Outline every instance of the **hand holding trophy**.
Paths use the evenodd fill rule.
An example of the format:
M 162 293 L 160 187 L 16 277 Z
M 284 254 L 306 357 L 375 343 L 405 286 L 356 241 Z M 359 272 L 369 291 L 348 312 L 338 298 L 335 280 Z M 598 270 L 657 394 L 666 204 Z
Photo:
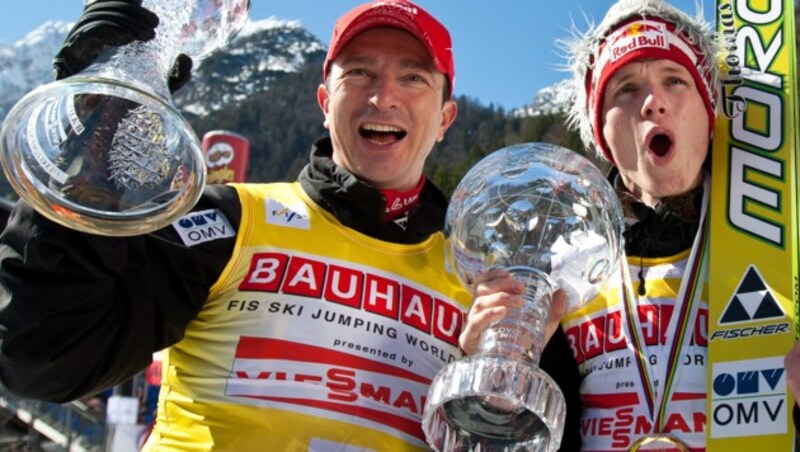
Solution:
M 191 127 L 173 105 L 167 83 L 173 63 L 180 53 L 198 60 L 228 42 L 245 23 L 249 8 L 249 0 L 143 0 L 141 6 L 156 14 L 159 21 L 154 38 L 107 49 L 88 68 L 77 74 L 35 89 L 20 100 L 5 118 L 0 136 L 0 162 L 7 178 L 16 192 L 44 216 L 67 227 L 86 232 L 111 236 L 143 234 L 164 227 L 185 213 L 197 202 L 205 182 L 205 170 L 200 143 Z
M 469 450 L 496 451 L 554 451 L 560 446 L 565 414 L 564 397 L 556 384 L 538 365 L 544 345 L 544 332 L 554 290 L 565 290 L 569 311 L 575 310 L 592 299 L 619 265 L 622 254 L 622 211 L 614 191 L 598 169 L 581 155 L 557 146 L 541 143 L 529 143 L 506 147 L 487 156 L 470 170 L 455 189 L 447 214 L 445 230 L 449 241 L 449 262 L 468 287 L 482 274 L 494 268 L 505 269 L 526 285 L 525 304 L 482 332 L 477 353 L 440 369 L 430 388 L 423 417 L 423 427 L 428 443 L 438 451 Z

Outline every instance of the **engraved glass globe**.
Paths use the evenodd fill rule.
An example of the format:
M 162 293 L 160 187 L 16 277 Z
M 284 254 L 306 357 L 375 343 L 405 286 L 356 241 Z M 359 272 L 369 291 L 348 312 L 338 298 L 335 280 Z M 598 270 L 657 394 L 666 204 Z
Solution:
M 478 162 L 460 181 L 453 194 L 446 216 L 449 262 L 465 285 L 471 286 L 491 269 L 503 268 L 526 285 L 525 304 L 482 331 L 477 352 L 440 369 L 429 390 L 422 425 L 428 442 L 435 450 L 554 451 L 560 446 L 565 416 L 565 398 L 557 385 L 538 365 L 544 345 L 544 333 L 554 290 L 564 290 L 569 311 L 579 308 L 598 294 L 612 273 L 618 269 L 622 253 L 622 212 L 614 191 L 598 168 L 583 156 L 565 148 L 543 143 L 525 143 L 498 150 Z
M 166 226 L 191 209 L 199 198 L 205 183 L 205 170 L 200 142 L 191 127 L 174 106 L 167 85 L 172 64 L 181 52 L 197 60 L 228 42 L 243 26 L 249 12 L 249 0 L 143 0 L 142 5 L 156 14 L 160 21 L 153 40 L 108 49 L 82 72 L 37 88 L 18 101 L 5 118 L 0 135 L 0 159 L 5 175 L 16 192 L 44 216 L 70 228 L 99 235 L 122 236 L 148 233 Z

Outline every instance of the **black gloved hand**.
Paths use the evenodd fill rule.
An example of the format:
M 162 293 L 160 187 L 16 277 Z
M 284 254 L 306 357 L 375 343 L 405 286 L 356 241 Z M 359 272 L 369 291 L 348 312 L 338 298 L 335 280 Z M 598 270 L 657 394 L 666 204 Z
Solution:
M 193 63 L 192 59 L 188 56 L 181 53 L 177 57 L 171 69 L 168 81 L 168 86 L 171 93 L 173 93 L 183 86 L 190 80 Z
M 135 41 L 147 41 L 155 37 L 155 30 L 159 23 L 159 18 L 152 12 L 141 6 L 141 0 L 96 0 L 86 6 L 82 14 L 68 34 L 63 45 L 53 59 L 54 75 L 57 80 L 76 74 L 88 67 L 108 46 L 122 46 Z M 186 83 L 191 77 L 192 59 L 182 54 L 177 57 L 168 81 L 170 91 L 174 92 Z

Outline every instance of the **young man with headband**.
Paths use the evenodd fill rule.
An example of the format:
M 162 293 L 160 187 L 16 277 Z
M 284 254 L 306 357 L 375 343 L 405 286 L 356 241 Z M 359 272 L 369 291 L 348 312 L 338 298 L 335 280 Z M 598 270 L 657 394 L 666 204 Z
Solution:
M 577 365 L 581 376 L 580 393 L 583 404 L 580 430 L 566 430 L 564 436 L 581 435 L 584 450 L 700 450 L 706 447 L 708 284 L 708 221 L 710 182 L 707 163 L 716 115 L 719 84 L 715 39 L 710 25 L 691 17 L 660 0 L 620 0 L 612 6 L 598 25 L 563 42 L 573 74 L 570 124 L 579 130 L 584 144 L 613 165 L 610 178 L 622 203 L 626 219 L 625 238 L 626 260 L 604 293 L 584 307 L 563 316 L 561 323 L 573 353 L 563 358 L 565 366 Z M 490 322 L 504 315 L 509 302 L 495 292 L 512 292 L 509 276 L 486 283 L 471 309 L 460 344 L 469 353 L 481 330 Z

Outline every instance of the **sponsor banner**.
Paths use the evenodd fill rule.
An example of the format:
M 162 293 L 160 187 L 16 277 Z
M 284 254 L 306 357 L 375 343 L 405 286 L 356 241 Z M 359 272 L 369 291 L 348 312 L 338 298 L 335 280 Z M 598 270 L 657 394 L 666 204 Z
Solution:
M 716 0 L 717 33 L 721 39 L 721 53 L 718 59 L 722 84 L 720 112 L 715 125 L 712 156 L 711 242 L 708 329 L 708 365 L 707 438 L 708 450 L 793 450 L 794 430 L 791 413 L 794 401 L 786 386 L 782 358 L 795 342 L 792 325 L 798 296 L 798 201 L 797 76 L 795 48 L 794 0 Z
M 681 375 L 681 385 L 672 392 L 660 427 L 656 427 L 645 402 L 635 360 L 629 350 L 635 346 L 627 334 L 622 312 L 615 310 L 595 313 L 593 317 L 571 323 L 564 331 L 578 363 L 584 387 L 592 388 L 592 392 L 583 394 L 584 412 L 581 418 L 581 428 L 584 448 L 591 450 L 626 450 L 632 447 L 635 439 L 650 435 L 664 434 L 680 438 L 688 444 L 703 445 L 706 422 L 704 380 L 706 372 L 705 348 L 707 341 L 705 327 L 708 310 L 700 308 L 696 320 L 688 338 L 688 345 L 678 357 Z M 669 361 L 667 331 L 674 309 L 672 304 L 640 305 L 638 312 L 642 334 L 642 341 L 649 351 L 645 357 L 648 364 L 656 369 Z
M 179 219 L 172 223 L 173 227 L 179 235 L 185 245 L 190 247 L 204 243 L 221 239 L 235 237 L 235 232 L 225 216 L 219 209 L 210 209 L 206 210 L 190 212 Z
M 602 313 L 584 322 L 567 328 L 565 334 L 577 363 L 581 364 L 596 357 L 610 356 L 614 351 L 629 349 L 633 345 L 626 335 L 621 311 L 617 310 Z M 667 304 L 659 305 L 651 304 L 639 306 L 638 310 L 643 336 L 643 342 L 648 348 L 667 345 L 667 326 L 673 314 L 674 306 Z M 707 345 L 707 309 L 700 307 L 694 323 L 690 340 L 690 345 L 702 347 Z M 650 357 L 649 361 L 654 361 L 656 357 Z
M 202 147 L 207 173 L 207 184 L 222 184 L 232 182 L 245 182 L 249 163 L 250 143 L 248 139 L 237 133 L 221 130 L 207 132 L 202 139 Z
M 385 427 L 391 428 L 424 441 L 419 424 L 430 380 L 396 366 L 384 364 L 348 353 L 329 350 L 322 347 L 272 339 L 242 337 L 237 348 L 232 374 L 228 381 L 226 395 L 255 399 L 264 405 L 285 408 L 302 407 L 326 410 L 334 418 L 354 417 L 383 423 Z
M 265 212 L 266 218 L 264 219 L 267 224 L 289 227 L 298 229 L 309 230 L 311 226 L 308 213 L 307 206 L 301 202 L 293 206 L 286 206 L 279 201 L 270 198 L 264 199 L 265 205 Z
M 611 34 L 607 40 L 607 46 L 610 60 L 615 61 L 632 51 L 642 48 L 657 48 L 668 50 L 670 44 L 669 33 L 664 24 L 659 22 L 653 21 L 642 20 L 633 23 Z
M 459 335 L 463 321 L 463 314 L 459 307 L 435 294 L 423 290 L 406 279 L 398 276 L 365 269 L 359 266 L 315 256 L 308 256 L 278 252 L 254 253 L 246 278 L 238 286 L 243 291 L 277 293 L 284 295 L 294 295 L 308 299 L 324 299 L 326 303 L 309 307 L 308 314 L 313 318 L 348 327 L 359 328 L 378 330 L 384 335 L 382 322 L 393 321 L 404 326 L 413 328 L 457 349 Z M 442 349 L 434 347 L 432 354 L 441 355 L 442 363 L 449 363 L 455 359 L 449 352 L 446 359 Z M 408 345 L 416 346 L 417 339 L 408 339 Z M 396 330 L 390 327 L 387 332 L 397 334 Z M 246 301 L 236 302 L 244 307 Z M 368 320 L 374 316 L 374 321 Z
M 771 435 L 783 435 L 787 433 L 787 423 L 792 421 L 786 405 L 791 402 L 786 399 L 787 386 L 782 355 L 773 357 L 729 362 L 716 362 L 712 366 L 709 396 L 711 409 L 709 419 L 712 426 L 710 434 L 713 439 L 730 438 L 738 440 L 744 437 Z M 793 450 L 792 449 L 766 449 L 764 450 Z
M 679 450 L 674 448 L 644 449 L 632 449 L 637 443 L 631 440 L 635 438 L 644 438 L 662 435 L 674 438 L 680 438 L 682 444 L 698 444 L 703 438 L 703 431 L 706 425 L 706 415 L 703 409 L 697 410 L 703 404 L 691 399 L 675 399 L 671 403 L 673 410 L 666 415 L 662 428 L 656 429 L 644 404 L 632 405 L 634 393 L 606 395 L 609 401 L 617 396 L 625 398 L 625 402 L 611 402 L 615 403 L 624 403 L 629 406 L 610 411 L 606 405 L 601 409 L 594 408 L 597 398 L 584 399 L 589 401 L 581 418 L 581 430 L 583 438 L 582 450 L 603 451 L 614 451 L 629 450 L 670 451 Z M 703 449 L 694 447 L 690 450 L 701 450 Z
M 461 357 L 457 340 L 465 316 L 459 305 L 402 276 L 340 260 L 288 250 L 254 252 L 236 296 L 225 301 L 225 311 L 261 312 L 255 331 L 265 332 L 263 336 L 244 336 L 239 339 L 224 393 L 239 403 L 275 408 L 379 430 L 421 447 L 426 445 L 420 424 L 429 384 L 439 368 Z

